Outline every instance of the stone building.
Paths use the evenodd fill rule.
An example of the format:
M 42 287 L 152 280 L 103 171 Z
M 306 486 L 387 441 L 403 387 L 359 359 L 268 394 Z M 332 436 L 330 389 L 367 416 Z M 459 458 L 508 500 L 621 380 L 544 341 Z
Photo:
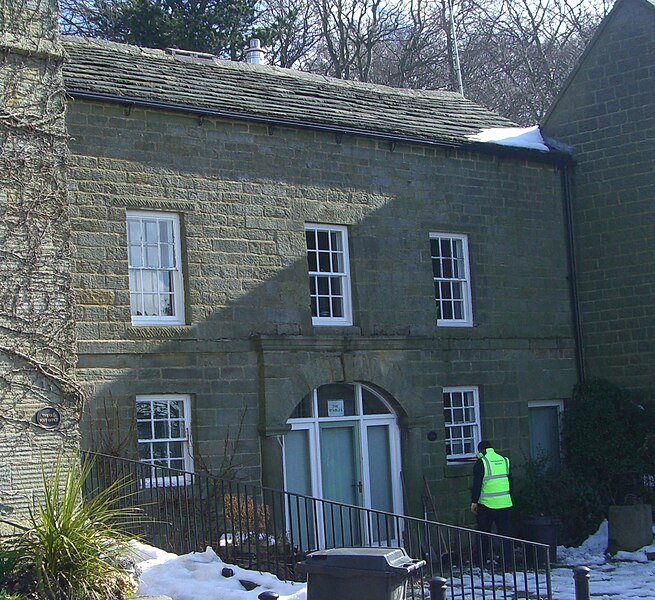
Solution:
M 588 377 L 604 377 L 623 387 L 639 392 L 646 397 L 655 398 L 655 195 L 655 2 L 651 0 L 618 0 L 600 27 L 544 121 L 542 128 L 549 134 L 571 146 L 576 164 L 572 181 L 574 185 L 573 218 L 584 371 Z
M 75 362 L 72 277 L 66 179 L 65 98 L 62 71 L 64 56 L 57 32 L 54 4 L 46 0 L 26 0 L 22 2 L 3 3 L 0 13 L 0 225 L 0 516 L 15 517 L 18 510 L 32 504 L 42 488 L 42 466 L 70 460 L 79 453 L 79 419 L 81 415 L 81 394 L 72 376 Z
M 428 484 L 440 507 L 439 519 L 463 523 L 469 520 L 470 461 L 482 436 L 521 463 L 536 442 L 557 456 L 557 411 L 577 380 L 576 348 L 569 285 L 567 224 L 561 182 L 568 158 L 558 152 L 472 141 L 471 134 L 512 124 L 453 93 L 398 90 L 254 64 L 237 64 L 179 51 L 158 51 L 65 37 L 70 159 L 69 184 L 74 234 L 78 376 L 89 395 L 84 445 L 168 465 L 241 477 L 275 487 L 387 510 L 424 514 L 421 500 Z

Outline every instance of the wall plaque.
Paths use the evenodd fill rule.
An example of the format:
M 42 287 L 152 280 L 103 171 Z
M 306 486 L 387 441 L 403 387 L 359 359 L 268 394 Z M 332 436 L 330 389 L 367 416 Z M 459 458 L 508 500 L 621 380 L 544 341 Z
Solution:
M 57 428 L 60 424 L 61 418 L 60 414 L 58 410 L 54 408 L 42 408 L 35 413 L 35 422 L 43 427 L 48 428 Z

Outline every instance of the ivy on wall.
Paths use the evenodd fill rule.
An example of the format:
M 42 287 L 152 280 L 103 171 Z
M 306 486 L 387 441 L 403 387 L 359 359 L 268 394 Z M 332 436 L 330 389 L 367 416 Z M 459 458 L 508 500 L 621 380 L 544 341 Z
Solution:
M 0 512 L 11 495 L 30 497 L 24 467 L 39 472 L 38 455 L 59 453 L 64 446 L 74 451 L 78 444 L 78 422 L 81 415 L 83 391 L 74 379 L 75 348 L 71 267 L 71 230 L 66 184 L 67 148 L 65 128 L 65 94 L 62 71 L 64 56 L 58 44 L 56 28 L 56 3 L 48 0 L 0 0 L 0 162 L 0 476 L 3 480 Z M 58 409 L 62 420 L 55 428 L 38 424 L 33 417 L 37 410 L 48 407 Z

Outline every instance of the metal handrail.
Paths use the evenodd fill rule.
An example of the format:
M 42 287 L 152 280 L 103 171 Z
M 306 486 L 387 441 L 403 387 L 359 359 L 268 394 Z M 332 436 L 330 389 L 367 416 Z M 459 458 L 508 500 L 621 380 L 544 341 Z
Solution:
M 92 496 L 113 481 L 121 480 L 123 491 L 118 501 L 140 509 L 144 517 L 135 533 L 159 548 L 181 554 L 212 547 L 222 560 L 247 568 L 271 572 L 285 580 L 303 580 L 296 566 L 312 551 L 328 548 L 358 546 L 403 547 L 411 557 L 425 559 L 426 566 L 411 577 L 407 589 L 407 598 L 427 598 L 430 579 L 437 576 L 448 579 L 450 600 L 505 599 L 528 595 L 552 600 L 549 546 L 516 538 L 478 532 L 472 529 L 313 497 L 237 481 L 221 479 L 209 474 L 187 472 L 93 452 L 82 452 L 82 458 L 93 463 L 85 484 L 85 494 Z

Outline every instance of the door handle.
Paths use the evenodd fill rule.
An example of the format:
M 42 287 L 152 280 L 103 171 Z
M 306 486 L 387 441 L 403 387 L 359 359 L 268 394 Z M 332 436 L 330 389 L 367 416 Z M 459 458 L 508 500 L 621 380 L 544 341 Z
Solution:
M 352 487 L 357 488 L 357 491 L 361 494 L 363 491 L 363 485 L 361 481 L 356 482 L 358 483 L 352 484 Z

